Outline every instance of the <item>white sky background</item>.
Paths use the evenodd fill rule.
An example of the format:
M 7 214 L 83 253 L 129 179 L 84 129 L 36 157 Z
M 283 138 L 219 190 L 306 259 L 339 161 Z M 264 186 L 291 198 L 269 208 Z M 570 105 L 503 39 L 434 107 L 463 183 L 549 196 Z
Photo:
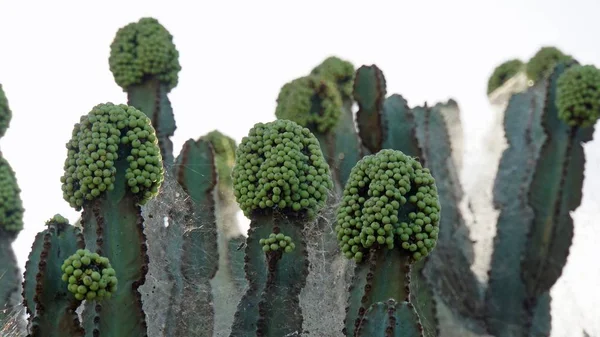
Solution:
M 74 124 L 96 104 L 105 102 L 124 103 L 127 95 L 115 84 L 108 66 L 109 46 L 118 28 L 145 16 L 154 16 L 173 34 L 182 67 L 179 84 L 170 95 L 178 128 L 173 139 L 176 154 L 187 139 L 197 137 L 216 128 L 239 141 L 255 123 L 273 120 L 277 94 L 284 83 L 307 73 L 329 55 L 336 55 L 352 62 L 357 66 L 375 63 L 385 72 L 389 93 L 400 93 L 413 105 L 455 98 L 461 107 L 467 147 L 475 148 L 483 130 L 491 120 L 491 110 L 485 94 L 488 77 L 495 67 L 506 59 L 518 57 L 526 62 L 542 45 L 553 45 L 574 56 L 582 63 L 600 65 L 600 2 L 596 0 L 519 0 L 361 1 L 261 1 L 100 1 L 0 1 L 0 79 L 14 115 L 6 136 L 0 140 L 1 150 L 16 172 L 26 210 L 25 227 L 14 245 L 21 267 L 25 263 L 34 235 L 44 227 L 44 222 L 58 212 L 75 222 L 79 216 L 62 198 L 60 182 L 68 142 Z M 555 336 L 580 336 L 579 326 L 585 325 L 589 332 L 600 336 L 599 311 L 585 312 L 600 305 L 597 284 L 585 283 L 585 278 L 593 273 L 600 280 L 600 270 L 594 258 L 587 264 L 579 264 L 578 270 L 570 272 L 570 282 L 561 288 L 566 294 L 577 291 L 580 295 L 572 297 L 568 313 L 574 329 L 555 331 Z M 600 255 L 599 249 L 590 243 L 572 251 L 571 256 Z M 597 186 L 600 162 L 588 160 L 587 187 L 591 178 Z M 594 217 L 589 216 L 582 225 L 591 227 Z M 476 153 L 468 151 L 466 164 Z M 599 231 L 594 229 L 589 232 L 598 237 Z M 589 210 L 600 207 L 587 203 Z

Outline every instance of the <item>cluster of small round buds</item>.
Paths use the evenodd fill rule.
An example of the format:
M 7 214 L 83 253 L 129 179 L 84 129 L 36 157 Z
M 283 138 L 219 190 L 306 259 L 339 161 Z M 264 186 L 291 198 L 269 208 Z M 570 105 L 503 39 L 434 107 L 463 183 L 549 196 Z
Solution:
M 11 235 L 15 235 L 23 229 L 23 216 L 24 210 L 20 193 L 21 191 L 18 185 L 14 172 L 8 162 L 4 159 L 0 152 L 0 230 L 12 233 Z
M 324 77 L 337 84 L 340 91 L 345 97 L 352 97 L 355 69 L 353 64 L 334 56 L 332 56 L 327 58 L 318 66 L 311 71 L 311 75 L 319 75 Z
M 281 233 L 277 234 L 271 233 L 268 238 L 260 239 L 259 243 L 263 248 L 263 252 L 272 252 L 277 251 L 281 249 L 286 253 L 291 253 L 295 249 L 295 245 L 290 236 L 286 236 Z
M 73 208 L 80 210 L 86 200 L 92 200 L 106 191 L 114 189 L 118 161 L 123 154 L 127 155 L 128 166 L 125 173 L 126 182 L 131 192 L 139 196 L 139 203 L 143 205 L 157 194 L 163 179 L 164 171 L 158 141 L 150 121 L 143 112 L 129 106 L 108 103 L 98 105 L 87 115 L 82 117 L 80 123 L 76 123 L 71 140 L 67 143 L 68 155 L 64 165 L 65 174 L 61 177 L 63 197 Z
M 4 92 L 1 83 L 0 86 L 0 137 L 4 136 L 4 135 L 10 124 L 12 117 L 12 113 L 9 107 L 7 99 Z
M 340 94 L 334 82 L 331 82 L 327 77 L 312 75 L 296 79 L 284 85 L 281 89 L 277 99 L 277 105 L 275 113 L 276 117 L 280 119 L 290 120 L 302 126 L 321 133 L 325 133 L 334 127 L 337 123 L 341 114 L 342 102 Z
M 111 51 L 109 59 L 109 65 L 117 84 L 126 90 L 132 85 L 139 84 L 149 77 L 154 77 L 164 84 L 169 91 L 178 84 L 178 74 L 181 69 L 179 61 L 179 54 L 173 42 L 173 37 L 155 18 L 142 18 L 137 22 L 131 23 L 119 29 L 111 45 Z
M 88 250 L 81 249 L 65 260 L 61 268 L 63 273 L 62 280 L 68 283 L 68 289 L 74 296 L 77 300 L 95 300 L 99 301 L 105 298 L 110 298 L 117 290 L 118 281 L 114 270 L 111 266 L 108 258 L 103 257 L 96 253 L 92 253 Z
M 557 91 L 556 102 L 559 117 L 571 126 L 575 126 L 588 127 L 594 125 L 600 117 L 600 70 L 592 65 L 579 66 L 575 65 L 567 69 L 559 78 L 557 82 Z
M 321 151 L 318 141 L 310 131 L 289 120 L 277 120 L 266 124 L 260 123 L 256 124 L 242 141 L 236 151 L 236 162 L 232 171 L 234 194 L 238 203 L 246 216 L 251 217 L 253 212 L 259 210 L 275 209 L 288 214 L 304 214 L 311 218 L 325 205 L 329 192 L 333 186 L 329 167 Z
M 357 262 L 361 262 L 367 249 L 382 247 L 393 249 L 398 245 L 404 250 L 410 253 L 414 260 L 419 260 L 429 254 L 436 246 L 439 230 L 440 206 L 434 179 L 427 168 L 423 168 L 417 160 L 405 155 L 400 151 L 385 149 L 376 154 L 363 157 L 355 166 L 344 189 L 342 200 L 337 213 L 337 224 L 335 228 L 342 252 L 347 258 L 354 258 Z

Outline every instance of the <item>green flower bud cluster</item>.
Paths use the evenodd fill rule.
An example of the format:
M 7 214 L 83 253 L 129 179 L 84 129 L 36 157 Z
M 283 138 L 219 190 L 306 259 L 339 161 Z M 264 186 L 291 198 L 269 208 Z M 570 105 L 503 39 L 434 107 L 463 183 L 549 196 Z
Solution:
M 1 84 L 0 85 L 0 137 L 3 137 L 10 124 L 10 122 L 12 117 L 12 113 L 9 107 L 7 98 L 6 97 Z
M 109 66 L 117 84 L 125 90 L 132 85 L 139 84 L 150 77 L 154 77 L 167 86 L 169 91 L 178 84 L 178 74 L 181 69 L 179 61 L 179 54 L 173 42 L 173 37 L 155 18 L 142 18 L 136 23 L 131 23 L 119 29 L 111 45 L 111 51 L 109 59 Z
M 544 78 L 554 67 L 557 63 L 572 60 L 571 56 L 565 54 L 556 47 L 550 47 L 542 47 L 528 62 L 526 68 L 526 73 L 529 79 L 535 82 Z
M 302 212 L 312 219 L 323 206 L 333 185 L 329 167 L 322 154 L 318 140 L 310 131 L 289 120 L 278 120 L 268 123 L 257 123 L 249 132 L 248 136 L 244 137 L 236 152 L 236 163 L 233 168 L 232 173 L 235 197 L 246 216 L 251 216 L 252 211 L 270 208 L 288 212 Z
M 259 243 L 263 248 L 263 252 L 278 251 L 279 249 L 283 249 L 285 253 L 291 253 L 295 249 L 295 245 L 290 237 L 280 233 L 279 234 L 271 233 L 269 237 L 264 239 L 260 239 Z
M 322 133 L 326 132 L 335 126 L 338 121 L 341 114 L 342 100 L 339 92 L 334 83 L 322 76 L 306 76 L 294 80 L 285 84 L 281 89 L 277 99 L 277 105 L 275 113 L 276 117 L 280 119 L 284 119 L 293 121 L 304 127 L 308 127 Z
M 498 66 L 494 71 L 488 81 L 488 88 L 487 93 L 489 94 L 500 87 L 508 80 L 517 74 L 524 69 L 524 64 L 521 60 L 517 59 L 513 59 L 505 62 Z
M 396 150 L 384 149 L 376 154 L 363 157 L 354 167 L 344 190 L 341 204 L 337 213 L 337 224 L 335 228 L 342 252 L 348 258 L 353 258 L 358 262 L 362 261 L 366 249 L 382 247 L 392 249 L 398 244 L 404 250 L 409 252 L 414 260 L 418 260 L 428 255 L 436 246 L 439 229 L 440 212 L 441 208 L 434 179 L 427 168 L 423 168 L 418 161 Z
M 116 292 L 118 281 L 115 275 L 115 271 L 111 266 L 108 258 L 103 257 L 96 253 L 92 253 L 88 250 L 80 250 L 65 260 L 61 268 L 63 273 L 62 280 L 68 283 L 68 290 L 75 295 L 76 300 L 101 300 L 105 298 L 109 298 Z
M 574 126 L 588 127 L 594 125 L 600 117 L 600 70 L 591 64 L 584 66 L 573 66 L 566 70 L 559 78 L 557 82 L 557 91 L 556 104 L 558 108 L 559 117 L 569 125 Z
M 133 107 L 108 103 L 95 106 L 89 114 L 81 118 L 80 123 L 75 125 L 71 140 L 67 143 L 68 155 L 64 165 L 65 174 L 61 177 L 63 197 L 76 211 L 81 209 L 85 200 L 93 200 L 107 190 L 113 190 L 116 172 L 116 164 L 120 156 L 126 155 L 129 164 L 125 175 L 130 192 L 139 195 L 141 206 L 157 194 L 163 179 L 163 172 L 162 159 L 156 135 L 149 118 L 142 112 Z
M 19 232 L 23 229 L 23 216 L 24 210 L 20 196 L 21 191 L 18 185 L 14 172 L 8 162 L 4 159 L 0 152 L 0 230 L 11 232 L 15 234 Z
M 331 56 L 326 59 L 318 66 L 311 71 L 311 75 L 319 75 L 337 84 L 338 87 L 341 93 L 344 97 L 352 97 L 354 81 L 355 69 L 353 64 L 334 56 Z
M 217 130 L 214 130 L 201 137 L 210 143 L 213 147 L 215 154 L 215 163 L 219 179 L 219 184 L 224 187 L 231 188 L 232 184 L 231 174 L 231 170 L 235 162 L 235 153 L 237 146 L 234 139 L 223 134 Z
M 54 223 L 59 224 L 67 224 L 69 223 L 68 219 L 64 218 L 62 215 L 58 214 L 56 214 L 51 219 L 46 222 L 46 224 Z

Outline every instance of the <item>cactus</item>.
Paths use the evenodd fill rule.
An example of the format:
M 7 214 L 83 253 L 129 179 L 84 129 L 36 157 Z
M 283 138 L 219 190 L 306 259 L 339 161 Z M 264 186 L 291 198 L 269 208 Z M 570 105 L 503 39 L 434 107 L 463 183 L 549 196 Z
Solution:
M 490 77 L 488 82 L 487 93 L 489 94 L 504 84 L 507 80 L 511 78 L 521 71 L 525 66 L 521 60 L 517 59 L 513 59 L 504 62 L 497 67 L 496 68 Z
M 0 151 L 0 332 L 4 329 L 17 331 L 21 329 L 22 325 L 18 315 L 18 307 L 21 278 L 12 244 L 16 237 L 23 228 L 23 214 L 24 210 L 20 196 L 20 190 L 13 169 Z M 2 87 L 0 84 L 0 138 L 5 135 L 12 118 L 12 113 Z
M 58 214 L 46 222 L 46 229 L 36 235 L 24 274 L 23 292 L 24 302 L 29 315 L 30 337 L 84 337 L 84 331 L 75 311 L 80 304 L 86 292 L 88 300 L 95 300 L 90 294 L 98 294 L 82 283 L 83 276 L 89 278 L 91 283 L 91 275 L 82 271 L 84 259 L 78 259 L 85 246 L 82 233 L 75 227 L 69 224 L 67 219 Z M 71 265 L 74 260 L 71 254 L 77 257 L 76 262 Z M 88 267 L 92 261 L 88 258 Z M 78 287 L 84 288 L 79 291 Z
M 534 87 L 514 95 L 507 107 L 504 126 L 509 145 L 501 159 L 494 190 L 494 206 L 500 211 L 488 284 L 482 284 L 471 270 L 473 247 L 459 204 L 464 195 L 458 177 L 461 167 L 460 123 L 457 102 L 410 107 L 400 94 L 388 96 L 384 73 L 374 65 L 358 67 L 336 57 L 327 58 L 306 75 L 284 84 L 277 98 L 276 121 L 256 124 L 237 148 L 234 141 L 217 130 L 185 143 L 178 157 L 173 158 L 169 139 L 176 127 L 167 94 L 175 87 L 180 66 L 172 35 L 153 18 L 145 18 L 119 29 L 111 47 L 109 64 L 117 82 L 128 94 L 128 105 L 99 104 L 79 120 L 68 143 L 62 183 L 63 197 L 74 209 L 84 211 L 77 227 L 57 215 L 35 239 L 26 267 L 22 297 L 29 316 L 30 336 L 339 336 L 437 336 L 493 333 L 495 337 L 549 335 L 551 324 L 549 292 L 566 263 L 574 227 L 570 214 L 580 203 L 585 159 L 582 144 L 591 140 L 598 116 L 600 71 L 549 51 L 538 53 L 526 67 L 537 75 Z M 13 171 L 0 156 L 0 198 L 0 243 L 2 267 L 16 271 L 10 243 L 22 225 L 22 211 Z M 521 65 L 515 61 L 497 68 L 489 82 L 492 87 L 504 82 Z M 3 301 L 18 288 L 17 278 L 0 277 L 0 295 Z M 234 214 L 239 210 L 252 220 L 247 238 L 240 234 Z M 3 134 L 10 116 L 0 114 L 0 130 Z M 81 323 L 75 310 L 84 302 Z M 351 108 L 355 101 L 359 108 L 355 117 Z M 0 113 L 8 111 L 0 98 Z
M 305 231 L 325 204 L 333 184 L 328 165 L 323 156 L 317 140 L 308 129 L 288 120 L 278 120 L 273 122 L 256 124 L 242 141 L 236 152 L 236 161 L 232 173 L 235 196 L 243 211 L 251 220 L 245 253 L 245 272 L 250 287 L 240 301 L 233 325 L 231 336 L 282 336 L 294 333 L 301 334 L 303 319 L 298 296 L 305 284 L 308 271 Z M 290 253 L 277 248 L 276 242 L 265 246 L 265 240 L 271 234 L 289 236 L 296 247 Z M 247 312 L 250 307 L 258 309 Z M 280 241 L 282 247 L 287 241 Z
M 155 133 L 149 118 L 133 107 L 105 103 L 96 106 L 75 125 L 72 139 L 67 143 L 68 155 L 64 165 L 65 173 L 61 178 L 64 199 L 76 210 L 83 210 L 81 222 L 88 249 L 109 259 L 120 280 L 120 285 L 110 301 L 100 304 L 87 304 L 84 315 L 88 321 L 85 325 L 88 332 L 100 336 L 129 335 L 145 335 L 147 327 L 138 287 L 144 283 L 148 265 L 147 250 L 140 207 L 157 194 L 163 179 L 163 165 Z
M 534 82 L 537 82 L 541 80 L 549 74 L 557 63 L 569 61 L 573 60 L 572 56 L 564 54 L 562 51 L 555 47 L 551 46 L 544 46 L 537 51 L 528 62 L 526 66 L 526 73 L 529 79 Z
M 152 124 L 155 130 L 163 159 L 163 164 L 167 167 L 173 164 L 173 147 L 170 137 L 174 134 L 176 126 L 172 109 L 168 94 L 178 83 L 178 74 L 181 68 L 178 58 L 179 54 L 173 42 L 173 37 L 155 18 L 142 18 L 137 22 L 129 24 L 119 29 L 110 47 L 111 51 L 109 59 L 110 69 L 117 84 L 127 93 L 129 106 L 133 106 L 142 111 L 152 120 Z

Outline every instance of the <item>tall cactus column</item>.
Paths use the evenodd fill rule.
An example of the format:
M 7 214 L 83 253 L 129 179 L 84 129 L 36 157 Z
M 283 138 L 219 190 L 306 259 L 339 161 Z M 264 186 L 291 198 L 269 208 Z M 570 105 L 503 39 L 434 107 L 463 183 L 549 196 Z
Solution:
M 333 186 L 329 168 L 324 158 L 316 138 L 308 130 L 289 120 L 278 120 L 273 122 L 256 124 L 242 141 L 236 152 L 236 163 L 232 172 L 235 196 L 243 211 L 251 220 L 247 241 L 245 265 L 246 276 L 249 282 L 249 288 L 239 304 L 234 320 L 231 336 L 259 336 L 278 337 L 294 334 L 302 334 L 303 317 L 299 301 L 299 295 L 306 282 L 309 266 L 305 238 L 305 234 L 326 202 L 329 193 Z
M 178 58 L 179 54 L 173 42 L 173 37 L 155 18 L 142 18 L 137 22 L 131 23 L 119 29 L 111 45 L 111 53 L 109 59 L 109 64 L 116 83 L 126 91 L 128 96 L 128 104 L 144 112 L 152 121 L 156 134 L 163 158 L 163 164 L 168 167 L 173 164 L 173 145 L 170 137 L 174 134 L 176 127 L 172 107 L 167 94 L 178 84 L 178 74 L 181 68 Z
M 12 244 L 16 237 L 23 228 L 23 214 L 24 210 L 20 196 L 20 190 L 13 170 L 9 164 L 3 157 L 0 151 L 0 331 L 17 331 L 21 328 L 20 324 L 21 322 L 15 309 L 19 301 L 18 296 L 21 282 L 21 278 L 15 254 L 12 248 Z M 1 85 L 0 86 L 0 138 L 4 135 L 10 124 L 12 113 L 8 105 L 8 103 Z
M 162 160 L 155 133 L 150 120 L 140 111 L 130 106 L 107 103 L 97 105 L 75 125 L 72 138 L 67 144 L 68 154 L 65 164 L 65 172 L 61 179 L 64 198 L 76 210 L 83 210 L 81 223 L 88 249 L 106 257 L 111 261 L 120 283 L 111 301 L 86 308 L 85 328 L 95 336 L 146 336 L 146 323 L 138 287 L 144 283 L 148 267 L 147 249 L 140 207 L 157 194 L 163 179 Z
M 387 310 L 372 309 L 372 305 L 379 305 L 391 299 L 401 303 L 410 301 L 410 266 L 412 262 L 422 260 L 435 248 L 439 232 L 440 208 L 435 181 L 427 168 L 423 168 L 419 162 L 399 151 L 386 149 L 374 155 L 369 155 L 360 160 L 354 168 L 346 185 L 338 212 L 336 229 L 342 252 L 346 257 L 356 259 L 357 267 L 351 288 L 344 331 L 347 336 L 374 336 L 361 332 L 361 327 L 376 318 L 365 316 L 367 311 L 374 310 L 387 315 Z M 421 325 L 420 321 L 413 321 L 411 329 L 398 332 L 396 326 L 390 325 L 389 330 L 395 336 L 409 336 L 420 335 Z M 410 311 L 414 310 L 410 304 L 401 308 Z M 416 312 L 412 316 L 417 317 Z

